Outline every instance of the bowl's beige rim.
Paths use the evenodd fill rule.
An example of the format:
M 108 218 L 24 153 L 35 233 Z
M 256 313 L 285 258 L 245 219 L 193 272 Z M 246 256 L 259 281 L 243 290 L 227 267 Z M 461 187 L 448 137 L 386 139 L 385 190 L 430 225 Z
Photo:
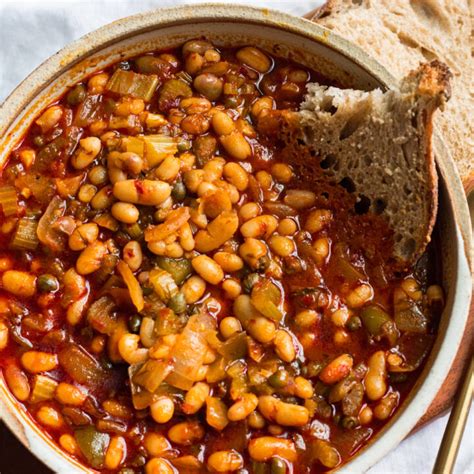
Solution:
M 389 88 L 396 87 L 396 81 L 382 66 L 357 47 L 322 27 L 309 21 L 276 11 L 245 6 L 216 4 L 201 4 L 156 10 L 121 19 L 92 32 L 66 47 L 47 60 L 27 77 L 10 95 L 0 107 L 0 137 L 7 131 L 16 113 L 22 110 L 42 89 L 43 85 L 55 80 L 62 72 L 85 58 L 91 53 L 110 45 L 121 39 L 164 26 L 198 21 L 213 22 L 238 20 L 255 25 L 262 24 L 292 32 L 313 41 L 325 44 L 363 68 L 383 85 Z M 446 183 L 450 201 L 455 211 L 458 270 L 454 287 L 456 297 L 452 310 L 457 324 L 448 325 L 440 350 L 431 366 L 431 372 L 419 385 L 417 393 L 410 396 L 411 401 L 383 433 L 359 456 L 342 468 L 340 472 L 364 472 L 398 444 L 411 430 L 426 410 L 439 389 L 456 353 L 466 321 L 471 293 L 471 278 L 469 260 L 472 249 L 468 208 L 456 168 L 441 140 L 437 136 L 436 143 L 439 170 Z M 56 472 L 80 473 L 90 471 L 60 451 L 31 420 L 5 387 L 4 381 L 0 377 L 0 416 L 24 445 Z

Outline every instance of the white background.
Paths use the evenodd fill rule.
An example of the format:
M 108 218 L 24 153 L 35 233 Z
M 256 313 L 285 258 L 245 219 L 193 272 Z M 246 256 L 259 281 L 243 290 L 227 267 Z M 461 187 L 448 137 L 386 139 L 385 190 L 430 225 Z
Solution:
M 10 1 L 0 0 L 0 102 L 4 100 L 14 87 L 40 63 L 65 45 L 85 34 L 107 23 L 125 16 L 155 8 L 181 4 L 202 3 L 198 1 L 164 0 L 155 1 L 145 0 L 112 1 L 108 0 L 32 1 Z M 447 420 L 447 415 L 433 422 L 401 443 L 402 444 L 370 470 L 370 474 L 427 474 L 431 472 L 439 445 Z M 455 472 L 465 474 L 474 472 L 474 417 L 471 409 L 471 414 L 457 461 Z M 234 3 L 246 3 L 251 5 L 278 9 L 297 15 L 302 15 L 319 5 L 322 0 L 298 0 L 250 1 L 240 0 Z

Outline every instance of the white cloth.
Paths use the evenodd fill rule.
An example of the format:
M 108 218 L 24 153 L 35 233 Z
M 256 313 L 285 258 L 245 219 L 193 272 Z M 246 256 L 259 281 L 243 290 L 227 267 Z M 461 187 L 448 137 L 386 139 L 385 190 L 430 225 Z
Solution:
M 130 0 L 114 1 L 106 0 L 18 1 L 0 0 L 0 102 L 4 100 L 14 87 L 40 63 L 65 45 L 85 34 L 105 24 L 125 16 L 155 8 L 181 4 L 201 3 L 200 1 L 164 0 Z M 447 415 L 430 424 L 404 441 L 394 450 L 370 470 L 370 474 L 430 474 L 447 420 Z M 321 4 L 323 0 L 276 0 L 272 1 L 252 0 L 236 0 L 236 3 L 246 3 L 251 5 L 277 9 L 297 15 L 302 15 Z M 456 474 L 474 473 L 474 417 L 472 409 L 460 450 L 455 470 Z

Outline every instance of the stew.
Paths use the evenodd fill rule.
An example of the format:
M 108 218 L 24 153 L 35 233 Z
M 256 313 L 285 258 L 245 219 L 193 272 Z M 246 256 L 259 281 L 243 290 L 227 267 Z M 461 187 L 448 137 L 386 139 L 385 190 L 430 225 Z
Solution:
M 326 472 L 347 462 L 391 418 L 413 385 L 432 343 L 444 297 L 427 253 L 413 269 L 398 273 L 378 257 L 355 245 L 341 223 L 339 207 L 302 180 L 285 158 L 276 136 L 265 132 L 272 123 L 261 125 L 271 110 L 297 110 L 309 81 L 327 82 L 319 73 L 251 47 L 220 49 L 202 38 L 171 51 L 155 52 L 121 62 L 71 87 L 67 94 L 40 114 L 3 168 L 0 181 L 0 366 L 9 389 L 30 415 L 66 453 L 100 472 L 138 473 L 225 472 L 270 474 Z M 374 226 L 373 242 L 379 237 Z

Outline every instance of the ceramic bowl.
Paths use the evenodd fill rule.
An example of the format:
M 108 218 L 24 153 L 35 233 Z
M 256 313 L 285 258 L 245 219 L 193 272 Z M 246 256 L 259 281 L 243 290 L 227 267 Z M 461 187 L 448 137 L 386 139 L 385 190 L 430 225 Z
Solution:
M 396 82 L 386 70 L 358 48 L 327 30 L 306 20 L 275 11 L 239 6 L 205 4 L 153 11 L 119 20 L 89 34 L 57 53 L 45 62 L 17 87 L 0 108 L 0 164 L 4 161 L 39 112 L 64 92 L 68 87 L 94 72 L 116 62 L 151 50 L 175 47 L 190 39 L 203 36 L 220 46 L 256 45 L 276 55 L 289 58 L 320 71 L 327 77 L 336 79 L 345 86 L 369 90 L 379 86 L 383 89 L 396 87 Z M 428 407 L 440 388 L 456 354 L 467 319 L 471 289 L 469 254 L 471 246 L 469 217 L 462 186 L 452 161 L 441 140 L 436 137 L 437 162 L 440 179 L 440 208 L 438 222 L 440 233 L 444 288 L 447 293 L 447 303 L 442 318 L 435 346 L 411 394 L 393 419 L 367 447 L 342 468 L 341 472 L 363 473 L 390 451 L 409 433 Z M 64 453 L 43 433 L 9 392 L 0 375 L 0 415 L 11 430 L 31 452 L 56 472 L 76 474 L 90 471 Z

